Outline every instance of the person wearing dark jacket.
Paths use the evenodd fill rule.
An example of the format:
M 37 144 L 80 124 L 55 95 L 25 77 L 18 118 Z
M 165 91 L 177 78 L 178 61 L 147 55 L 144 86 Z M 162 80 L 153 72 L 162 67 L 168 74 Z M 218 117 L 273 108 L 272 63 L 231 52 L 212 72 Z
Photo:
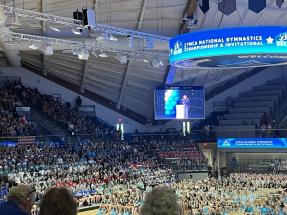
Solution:
M 11 188 L 8 195 L 8 201 L 0 206 L 0 214 L 11 215 L 29 215 L 31 214 L 31 210 L 34 204 L 35 204 L 36 194 L 35 188 L 29 185 L 20 185 Z

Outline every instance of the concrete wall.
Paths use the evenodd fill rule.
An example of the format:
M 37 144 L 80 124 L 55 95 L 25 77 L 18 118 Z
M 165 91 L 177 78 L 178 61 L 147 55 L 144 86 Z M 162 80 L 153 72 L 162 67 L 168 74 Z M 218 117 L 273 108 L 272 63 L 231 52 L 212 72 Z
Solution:
M 61 94 L 62 100 L 69 102 L 74 103 L 75 99 L 78 95 L 78 94 L 46 79 L 31 72 L 23 68 L 14 68 L 11 67 L 7 68 L 1 68 L 2 75 L 13 76 L 21 76 L 22 81 L 25 86 L 33 87 L 37 87 L 41 93 L 50 94 Z M 287 74 L 285 74 L 283 70 L 287 68 L 286 66 L 283 67 L 270 67 L 247 80 L 240 83 L 231 88 L 224 92 L 218 95 L 206 102 L 206 116 L 213 112 L 213 101 L 224 101 L 228 96 L 232 96 L 236 97 L 240 92 L 244 92 L 250 90 L 255 86 L 263 85 L 266 81 L 276 79 L 282 78 L 286 78 Z M 144 126 L 137 122 L 110 109 L 91 100 L 82 97 L 83 105 L 95 105 L 97 114 L 99 118 L 105 121 L 111 125 L 115 125 L 119 118 L 123 119 L 125 126 L 125 132 L 132 132 L 136 129 L 143 132 L 146 131 L 152 132 L 157 131 L 164 130 L 167 128 L 175 128 L 178 130 L 182 130 L 182 121 L 171 121 L 161 126 Z
M 23 68 L 1 68 L 2 75 L 9 76 L 20 76 L 23 84 L 25 86 L 33 88 L 37 87 L 39 91 L 44 94 L 48 94 L 50 95 L 57 94 L 61 94 L 61 98 L 65 101 L 74 104 L 75 99 L 80 95 L 76 93 L 59 85 L 40 76 Z M 127 117 L 120 114 L 112 110 L 89 99 L 85 98 L 81 96 L 83 105 L 95 105 L 96 109 L 96 113 L 99 118 L 105 121 L 109 124 L 115 126 L 119 118 L 121 118 L 125 124 L 125 128 L 124 128 L 126 132 L 134 132 L 135 129 L 138 129 L 140 131 L 144 131 L 145 127 L 139 123 L 136 122 Z

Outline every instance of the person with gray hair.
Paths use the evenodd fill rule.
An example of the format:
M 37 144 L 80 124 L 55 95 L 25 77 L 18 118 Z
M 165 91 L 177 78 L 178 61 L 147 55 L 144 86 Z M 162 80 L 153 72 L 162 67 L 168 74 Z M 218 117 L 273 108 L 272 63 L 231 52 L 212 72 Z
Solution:
M 180 215 L 181 213 L 181 207 L 178 201 L 179 201 L 178 197 L 176 196 L 175 191 L 171 188 L 164 186 L 161 186 L 154 188 L 151 192 L 147 193 L 144 202 L 143 206 L 141 208 L 140 215 Z
M 11 188 L 8 195 L 7 202 L 0 206 L 0 214 L 11 215 L 29 215 L 31 214 L 31 210 L 34 204 L 35 204 L 36 196 L 36 191 L 34 187 L 30 185 L 20 185 Z

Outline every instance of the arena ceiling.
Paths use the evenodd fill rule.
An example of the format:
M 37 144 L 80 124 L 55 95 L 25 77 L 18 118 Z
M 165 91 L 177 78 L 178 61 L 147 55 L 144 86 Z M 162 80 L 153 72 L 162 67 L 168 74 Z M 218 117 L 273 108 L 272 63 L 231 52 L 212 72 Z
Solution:
M 27 0 L 3 1 L 0 3 L 21 8 L 72 18 L 72 14 L 76 9 L 89 8 L 94 8 L 96 12 L 96 20 L 99 23 L 172 37 L 176 35 L 180 32 L 195 31 L 201 29 L 218 28 L 234 26 L 259 25 L 287 25 L 287 3 L 283 5 L 282 9 L 278 9 L 275 4 L 275 0 L 267 0 L 267 6 L 263 11 L 257 14 L 247 9 L 248 0 L 237 0 L 237 10 L 228 16 L 223 15 L 217 8 L 217 0 L 210 0 L 210 10 L 204 15 L 196 5 L 196 0 L 86 0 L 82 1 L 78 0 Z M 126 64 L 120 64 L 114 57 L 102 58 L 91 56 L 88 61 L 82 61 L 71 54 L 58 51 L 52 56 L 44 56 L 38 51 L 26 51 L 20 51 L 21 62 L 33 69 L 40 71 L 48 77 L 54 77 L 58 80 L 62 80 L 71 84 L 83 92 L 95 93 L 101 97 L 106 98 L 114 106 L 126 108 L 148 119 L 153 119 L 153 91 L 155 87 L 164 83 L 167 74 L 169 70 L 167 59 L 164 60 L 165 64 L 159 68 L 154 68 L 148 63 L 136 60 L 131 60 Z M 239 70 L 235 71 L 231 74 L 228 70 L 215 71 L 199 70 L 188 70 L 178 69 L 174 77 L 175 82 L 180 82 L 186 80 L 190 83 L 205 84 L 210 85 L 240 74 L 246 70 Z M 53 36 L 53 32 L 45 30 L 41 22 L 33 22 L 27 19 L 21 19 L 21 25 L 13 30 L 25 33 L 32 32 L 37 34 L 41 34 L 45 31 L 45 35 Z M 196 27 L 188 29 L 182 23 L 182 19 L 188 14 L 193 15 L 198 19 L 198 23 Z M 0 58 L 1 62 L 7 63 L 6 57 L 0 49 Z M 70 38 L 71 35 L 64 35 Z

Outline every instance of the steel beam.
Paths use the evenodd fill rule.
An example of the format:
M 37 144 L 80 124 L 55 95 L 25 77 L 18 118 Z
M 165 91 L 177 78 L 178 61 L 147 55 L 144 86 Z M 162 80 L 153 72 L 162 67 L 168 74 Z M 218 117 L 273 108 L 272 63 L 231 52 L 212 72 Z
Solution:
M 0 6 L 4 11 L 6 15 L 11 14 L 15 14 L 20 17 L 30 18 L 34 20 L 43 21 L 48 22 L 52 24 L 58 24 L 68 26 L 75 28 L 88 28 L 88 26 L 84 26 L 82 21 L 74 19 L 57 16 L 52 15 L 45 13 L 36 12 L 34 11 L 11 7 L 4 5 L 0 5 Z M 106 32 L 117 35 L 132 36 L 136 38 L 147 39 L 157 40 L 162 41 L 168 41 L 171 39 L 168 37 L 162 36 L 154 34 L 151 34 L 143 32 L 116 27 L 102 24 L 98 24 L 96 23 L 94 27 L 93 25 L 90 29 L 96 32 Z
M 82 77 L 80 85 L 80 89 L 82 93 L 84 93 L 85 85 L 85 79 L 86 75 L 87 65 L 88 61 L 84 61 L 83 70 L 82 68 L 83 74 L 82 72 Z
M 118 99 L 117 106 L 118 110 L 120 108 L 123 96 L 126 86 L 129 73 L 131 69 L 131 62 L 132 61 L 128 60 L 127 67 L 124 74 L 123 81 L 120 93 Z M 141 29 L 143 22 L 146 9 L 148 0 L 143 0 L 142 2 L 141 9 L 139 15 L 138 22 L 136 28 L 137 31 Z
M 46 75 L 48 74 L 47 69 L 47 57 L 44 53 L 42 56 L 43 68 L 43 75 L 47 76 Z M 43 13 L 47 12 L 47 0 L 41 0 L 41 12 Z M 41 21 L 41 25 L 43 34 L 43 36 L 47 36 L 47 23 L 43 21 Z

